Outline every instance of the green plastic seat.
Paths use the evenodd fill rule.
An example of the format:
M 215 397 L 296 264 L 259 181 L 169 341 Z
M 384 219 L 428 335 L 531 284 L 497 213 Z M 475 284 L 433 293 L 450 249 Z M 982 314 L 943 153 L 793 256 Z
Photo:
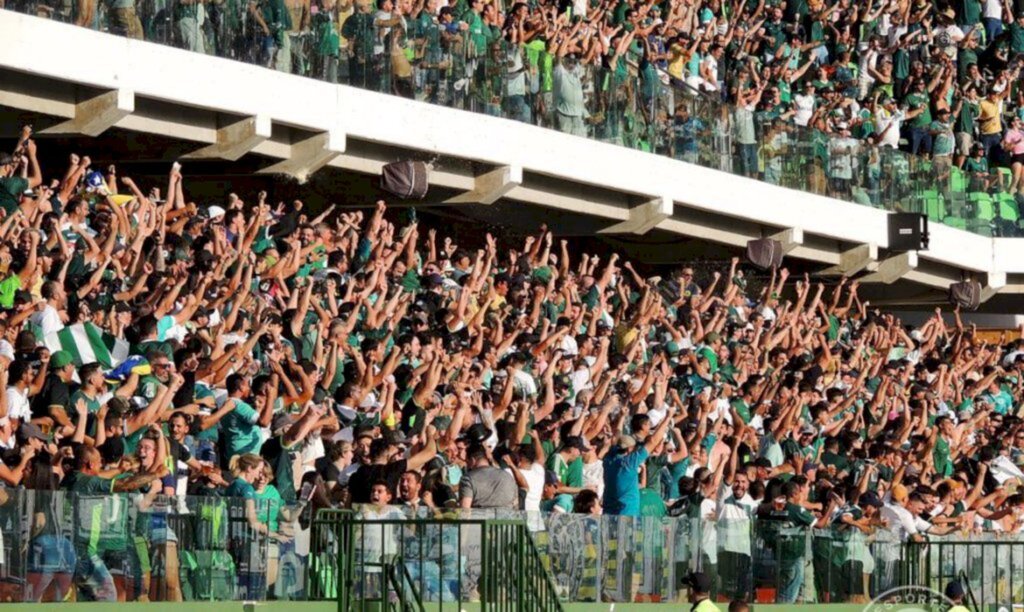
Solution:
M 952 192 L 963 193 L 967 191 L 967 181 L 966 177 L 961 169 L 954 166 L 951 168 L 950 181 L 950 188 Z
M 946 210 L 944 201 L 942 197 L 936 193 L 925 192 L 922 196 L 924 207 L 924 212 L 930 220 L 940 222 L 946 215 Z
M 1019 212 L 1015 198 L 1010 193 L 1000 193 L 997 197 L 999 216 L 1005 220 L 1016 223 L 1019 219 Z
M 941 221 L 946 215 L 944 203 L 942 200 L 933 200 L 927 202 L 926 205 L 927 215 L 929 219 L 936 221 Z
M 942 221 L 945 225 L 959 229 L 966 230 L 966 221 L 963 217 L 948 216 Z
M 975 217 L 981 221 L 992 221 L 995 217 L 995 208 L 992 197 L 988 194 L 983 192 L 974 192 L 969 195 L 968 200 L 972 205 L 975 211 Z

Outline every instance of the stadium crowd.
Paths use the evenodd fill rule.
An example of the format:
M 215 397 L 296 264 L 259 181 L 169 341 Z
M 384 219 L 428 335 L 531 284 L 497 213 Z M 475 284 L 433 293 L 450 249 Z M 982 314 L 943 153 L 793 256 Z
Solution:
M 849 181 L 851 171 L 847 157 L 864 140 L 886 152 L 895 148 L 933 159 L 938 181 L 945 181 L 954 165 L 976 181 L 971 191 L 987 190 L 996 166 L 1012 169 L 1011 175 L 1000 179 L 999 191 L 1016 196 L 1024 191 L 1024 88 L 1019 87 L 1024 45 L 1024 2 L 1020 0 L 873 0 L 865 4 L 840 0 L 787 0 L 729 1 L 575 0 L 516 2 L 473 0 L 282 0 L 153 2 L 77 0 L 73 3 L 30 2 L 22 9 L 88 26 L 269 66 L 281 70 L 515 118 L 567 131 L 665 151 L 695 162 L 699 141 L 717 138 L 730 170 L 778 181 L 771 158 L 783 145 L 778 135 L 795 127 L 833 136 L 830 180 Z M 679 99 L 683 92 L 700 91 L 733 106 L 723 117 L 727 130 L 716 130 L 718 108 L 699 118 Z
M 174 164 L 164 191 L 139 185 L 112 166 L 98 171 L 89 157 L 71 154 L 67 168 L 41 168 L 29 127 L 12 152 L 0 155 L 0 353 L 0 498 L 19 488 L 87 494 L 129 493 L 142 505 L 183 494 L 245 499 L 253 528 L 283 544 L 291 537 L 276 531 L 278 509 L 289 507 L 401 506 L 424 511 L 479 508 L 629 516 L 690 516 L 702 521 L 704 568 L 722 567 L 722 592 L 747 593 L 750 560 L 750 520 L 761 519 L 780 526 L 827 527 L 867 535 L 886 530 L 901 541 L 954 532 L 1019 533 L 1024 525 L 1024 494 L 1015 490 L 1024 477 L 1024 423 L 1018 415 L 1024 389 L 1024 338 L 985 342 L 953 312 L 952 325 L 938 311 L 916 330 L 860 300 L 857 283 L 842 279 L 831 288 L 780 269 L 763 281 L 746 274 L 738 259 L 703 279 L 687 266 L 662 277 L 646 277 L 614 253 L 577 253 L 544 227 L 522 244 L 502 244 L 489 234 L 477 245 L 459 245 L 414 221 L 403 225 L 380 200 L 371 212 L 307 211 L 302 205 L 229 195 L 220 205 L 190 201 L 180 165 Z M 92 556 L 84 570 L 101 596 L 113 597 L 111 582 Z M 779 601 L 794 601 L 803 578 L 803 565 L 793 563 Z M 32 544 L 40 559 L 58 558 L 65 546 L 53 537 Z M 175 542 L 155 523 L 146 537 L 168 557 Z M 269 503 L 269 515 L 255 516 L 256 501 Z

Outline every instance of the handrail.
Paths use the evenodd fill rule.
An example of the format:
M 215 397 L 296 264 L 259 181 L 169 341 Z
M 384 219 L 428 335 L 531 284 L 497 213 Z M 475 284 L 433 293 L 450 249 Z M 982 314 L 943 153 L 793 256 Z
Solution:
M 563 608 L 554 585 L 523 519 L 468 519 L 448 518 L 403 520 L 388 518 L 369 518 L 347 511 L 324 511 L 318 512 L 314 520 L 311 554 L 318 559 L 323 559 L 325 539 L 331 539 L 337 550 L 334 573 L 339 612 L 361 609 L 368 603 L 379 602 L 382 607 L 392 609 L 391 592 L 397 596 L 398 609 L 404 612 L 423 612 L 426 601 L 435 601 L 424 596 L 425 587 L 445 582 L 444 533 L 453 530 L 463 542 L 478 536 L 482 561 L 477 587 L 482 611 L 507 610 L 518 612 L 562 612 Z M 439 542 L 442 555 L 435 560 L 432 549 L 425 550 L 422 541 L 433 539 Z M 449 594 L 461 603 L 463 596 L 462 571 L 457 563 L 459 585 Z M 379 574 L 381 579 L 379 589 L 366 580 L 366 574 Z M 410 537 L 418 541 L 419 548 L 406 544 Z M 432 570 L 440 574 L 426 579 L 425 574 Z M 437 600 L 440 606 L 445 599 L 438 594 Z
M 550 574 L 544 566 L 532 535 L 524 526 L 527 549 L 526 559 L 528 568 L 530 568 L 536 577 L 533 582 L 540 583 L 537 592 L 538 600 L 536 610 L 554 610 L 562 612 L 563 607 Z
M 387 579 L 398 598 L 398 612 L 425 612 L 424 605 L 406 565 L 401 557 L 396 557 L 392 563 L 385 564 L 384 572 Z M 389 598 L 386 588 L 382 593 L 382 598 Z M 385 601 L 381 604 L 388 604 L 389 609 L 393 609 L 390 605 L 391 601 Z
M 964 588 L 967 601 L 970 603 L 970 607 L 976 612 L 980 612 L 981 608 L 976 600 L 973 589 L 970 584 L 969 579 L 965 570 L 961 569 L 958 576 L 960 583 Z

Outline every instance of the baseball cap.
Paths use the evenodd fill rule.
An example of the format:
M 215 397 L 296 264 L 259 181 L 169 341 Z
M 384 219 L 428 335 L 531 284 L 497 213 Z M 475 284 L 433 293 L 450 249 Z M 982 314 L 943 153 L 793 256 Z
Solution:
M 619 436 L 617 441 L 617 445 L 624 450 L 629 450 L 636 446 L 636 441 L 633 437 L 629 435 L 624 434 Z
M 73 357 L 66 351 L 60 350 L 55 352 L 51 355 L 49 363 L 51 369 L 57 369 L 62 368 L 72 363 L 73 363 Z
M 17 436 L 20 441 L 25 442 L 33 438 L 45 442 L 49 440 L 37 425 L 29 422 L 25 422 L 20 425 L 17 434 Z
M 557 486 L 560 484 L 560 480 L 555 472 L 550 470 L 545 470 L 545 485 L 550 485 Z
M 469 428 L 462 436 L 467 442 L 480 444 L 490 438 L 492 433 L 486 426 L 480 423 L 476 423 Z
M 291 426 L 295 422 L 295 418 L 293 415 L 286 413 L 279 413 L 273 417 L 271 428 L 272 433 L 277 434 L 282 433 L 283 430 Z

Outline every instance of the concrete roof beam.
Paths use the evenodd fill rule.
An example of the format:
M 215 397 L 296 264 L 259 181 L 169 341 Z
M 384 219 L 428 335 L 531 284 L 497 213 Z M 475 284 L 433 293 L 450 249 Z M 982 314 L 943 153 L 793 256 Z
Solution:
M 523 184 L 523 170 L 522 166 L 504 165 L 475 177 L 474 182 L 474 188 L 459 195 L 452 197 L 445 201 L 446 204 L 479 204 L 490 205 L 507 195 L 510 191 Z
M 120 88 L 113 90 L 109 90 L 74 104 L 74 117 L 43 130 L 39 133 L 50 135 L 79 134 L 93 137 L 98 136 L 116 124 L 122 119 L 135 111 L 135 99 L 134 92 L 127 89 Z
M 629 217 L 625 220 L 599 231 L 603 234 L 624 234 L 628 233 L 641 235 L 645 234 L 659 225 L 673 214 L 674 203 L 671 197 L 661 196 L 644 202 L 629 209 Z
M 183 157 L 192 159 L 222 159 L 230 161 L 236 161 L 271 137 L 272 121 L 268 115 L 256 115 L 243 118 L 220 126 L 217 130 L 215 143 L 205 146 Z
M 905 277 L 916 269 L 918 265 L 918 256 L 916 252 L 911 251 L 894 255 L 869 266 L 869 269 L 875 268 L 871 273 L 859 279 L 861 283 L 878 283 L 891 284 Z
M 982 303 L 986 302 L 997 294 L 1007 286 L 1007 274 L 1004 272 L 988 272 L 981 291 L 980 302 Z
M 322 168 L 344 152 L 346 147 L 346 138 L 344 133 L 339 130 L 331 130 L 317 133 L 293 142 L 290 147 L 290 154 L 288 158 L 260 170 L 260 174 L 282 174 L 287 175 L 295 179 L 301 184 L 305 183 L 311 175 Z
M 857 245 L 849 249 L 842 251 L 840 255 L 840 263 L 825 270 L 821 273 L 828 275 L 839 275 L 852 276 L 866 269 L 878 259 L 878 245 L 871 243 Z

